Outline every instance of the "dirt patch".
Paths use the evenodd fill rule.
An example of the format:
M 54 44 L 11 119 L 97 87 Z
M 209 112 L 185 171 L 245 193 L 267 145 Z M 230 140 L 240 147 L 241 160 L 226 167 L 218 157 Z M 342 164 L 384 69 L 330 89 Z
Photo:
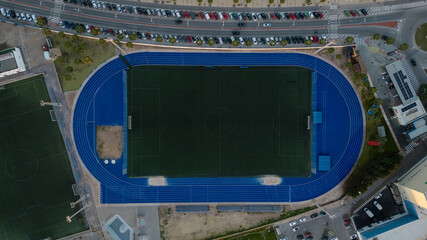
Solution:
M 229 232 L 241 230 L 256 226 L 266 220 L 279 217 L 281 213 L 256 213 L 234 212 L 216 212 L 216 206 L 210 206 L 210 212 L 206 213 L 176 213 L 173 206 L 163 206 L 159 208 L 159 213 L 161 233 L 163 239 L 185 240 L 192 239 L 205 239 L 225 234 Z
M 123 126 L 97 126 L 96 133 L 97 150 L 98 156 L 102 159 L 119 159 L 123 152 Z

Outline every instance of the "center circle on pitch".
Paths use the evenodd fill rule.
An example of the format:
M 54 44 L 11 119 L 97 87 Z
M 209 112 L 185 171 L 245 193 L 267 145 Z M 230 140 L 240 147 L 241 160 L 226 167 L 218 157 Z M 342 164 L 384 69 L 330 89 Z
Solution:
M 5 168 L 8 175 L 11 179 L 15 181 L 22 182 L 26 181 L 34 177 L 38 170 L 38 162 L 36 156 L 30 151 L 24 149 L 20 149 L 14 151 L 9 154 L 5 162 Z
M 206 115 L 205 122 L 205 127 L 209 135 L 215 138 L 223 138 L 227 137 L 232 134 L 235 128 L 235 119 L 234 115 L 230 109 L 223 107 L 215 107 L 209 111 Z

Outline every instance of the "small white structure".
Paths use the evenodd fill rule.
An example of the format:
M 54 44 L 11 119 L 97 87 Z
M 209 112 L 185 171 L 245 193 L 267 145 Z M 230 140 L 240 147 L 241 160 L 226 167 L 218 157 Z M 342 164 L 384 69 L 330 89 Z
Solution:
M 10 48 L 12 49 L 8 49 L 1 51 L 0 52 L 0 78 L 3 77 L 9 76 L 17 73 L 26 71 L 26 69 L 24 61 L 21 52 L 19 48 Z
M 105 224 L 105 227 L 109 234 L 111 234 L 112 238 L 115 240 L 133 240 L 133 231 L 125 221 L 118 215 L 115 215 L 109 219 Z
M 108 164 L 109 162 L 109 160 L 107 158 L 105 161 L 104 159 L 104 164 Z
M 415 101 L 407 105 L 401 105 L 393 107 L 393 111 L 395 112 L 398 122 L 403 126 L 411 123 L 425 116 L 426 116 L 426 112 L 421 102 L 418 97 L 417 97 Z

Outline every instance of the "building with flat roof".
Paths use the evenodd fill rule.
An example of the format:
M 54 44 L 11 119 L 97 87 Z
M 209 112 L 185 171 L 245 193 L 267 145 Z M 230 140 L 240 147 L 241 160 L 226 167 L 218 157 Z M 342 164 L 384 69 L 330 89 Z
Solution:
M 399 121 L 400 125 L 406 125 L 411 123 L 427 115 L 425 110 L 421 102 L 414 89 L 413 84 L 419 85 L 413 73 L 409 67 L 408 69 L 406 62 L 401 59 L 386 66 L 384 66 L 395 88 L 402 103 L 401 105 L 395 106 L 393 107 L 393 111 L 395 112 L 397 120 Z
M 4 50 L 0 51 L 0 78 L 15 74 L 17 73 L 26 71 L 26 69 L 21 52 L 19 48 L 11 48 Z
M 416 165 L 412 168 L 404 175 L 400 178 L 397 184 L 401 193 L 402 198 L 415 204 L 427 210 L 427 156 Z

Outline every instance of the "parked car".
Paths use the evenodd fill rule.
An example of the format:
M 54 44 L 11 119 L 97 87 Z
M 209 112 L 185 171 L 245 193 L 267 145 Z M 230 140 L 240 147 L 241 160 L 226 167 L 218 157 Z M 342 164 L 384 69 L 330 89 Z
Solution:
M 411 59 L 410 61 L 413 66 L 417 66 L 417 64 L 415 60 L 416 59 Z
M 267 22 L 268 23 L 263 23 L 263 27 L 271 27 L 271 23 Z
M 300 222 L 304 222 L 308 220 L 307 219 L 306 217 L 303 217 L 299 219 Z
M 299 229 L 300 231 L 300 226 L 295 226 L 293 229 L 294 232 L 298 231 Z
M 288 224 L 291 226 L 293 226 L 297 224 L 297 221 L 295 220 L 293 221 L 292 221 Z
M 376 201 L 373 202 L 375 206 L 376 206 L 378 210 L 382 210 L 384 208 Z
M 240 22 L 238 24 L 239 27 L 245 27 L 246 25 L 246 23 Z
M 357 234 L 352 234 L 351 236 L 350 234 L 350 239 L 352 240 L 357 238 Z
M 315 213 L 310 216 L 312 218 L 316 218 L 318 215 L 318 213 Z

